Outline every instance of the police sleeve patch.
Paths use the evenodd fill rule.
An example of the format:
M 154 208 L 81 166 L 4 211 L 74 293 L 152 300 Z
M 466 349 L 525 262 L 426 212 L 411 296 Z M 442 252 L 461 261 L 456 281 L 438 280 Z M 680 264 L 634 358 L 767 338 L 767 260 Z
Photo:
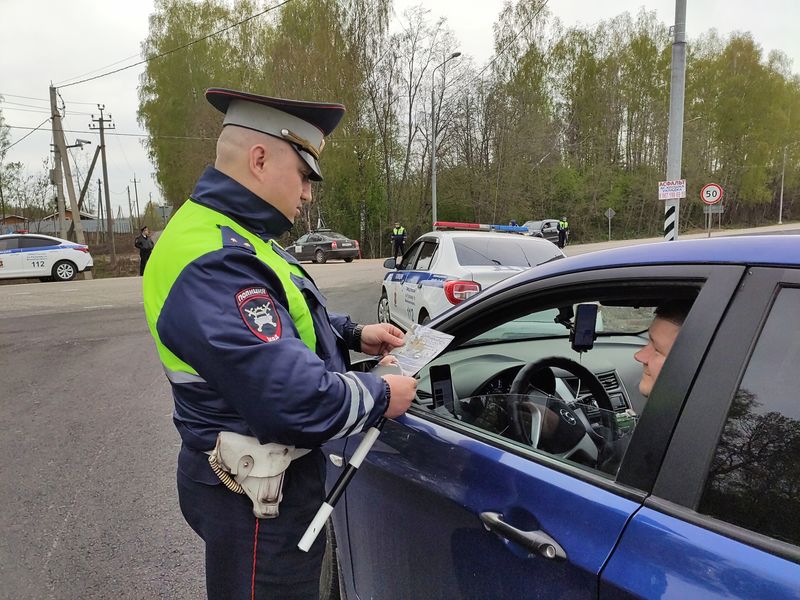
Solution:
M 265 287 L 249 287 L 239 291 L 235 296 L 238 309 L 248 329 L 257 337 L 265 342 L 273 342 L 281 337 L 281 322 L 275 305 L 269 293 Z

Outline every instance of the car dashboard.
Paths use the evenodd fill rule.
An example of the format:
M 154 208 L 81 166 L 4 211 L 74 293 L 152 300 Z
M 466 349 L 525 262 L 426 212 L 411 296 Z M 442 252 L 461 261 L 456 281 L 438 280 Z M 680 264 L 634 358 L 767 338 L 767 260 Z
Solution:
M 631 410 L 640 415 L 646 401 L 638 391 L 638 382 L 641 375 L 641 367 L 633 358 L 634 353 L 645 344 L 644 338 L 636 335 L 599 337 L 592 350 L 580 354 L 572 350 L 568 339 L 564 337 L 481 344 L 463 347 L 443 354 L 422 370 L 419 376 L 418 395 L 423 406 L 432 395 L 431 367 L 439 365 L 449 366 L 454 392 L 458 399 L 490 395 L 508 394 L 518 373 L 526 364 L 553 356 L 563 356 L 580 363 L 594 373 L 608 393 L 615 411 Z M 553 371 L 556 379 L 556 394 L 565 400 L 590 400 L 588 392 L 580 389 L 577 376 L 555 367 Z

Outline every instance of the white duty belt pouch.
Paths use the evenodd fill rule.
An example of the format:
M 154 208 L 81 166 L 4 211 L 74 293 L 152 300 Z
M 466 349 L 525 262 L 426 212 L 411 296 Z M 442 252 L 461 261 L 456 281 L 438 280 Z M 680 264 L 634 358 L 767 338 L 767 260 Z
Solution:
M 253 501 L 253 513 L 258 518 L 276 518 L 279 514 L 279 504 L 282 498 L 284 475 L 292 460 L 299 458 L 308 453 L 310 449 L 302 449 L 275 443 L 260 444 L 257 438 L 230 432 L 219 432 L 215 448 L 209 454 L 209 463 L 212 469 L 226 487 L 234 492 L 247 495 Z

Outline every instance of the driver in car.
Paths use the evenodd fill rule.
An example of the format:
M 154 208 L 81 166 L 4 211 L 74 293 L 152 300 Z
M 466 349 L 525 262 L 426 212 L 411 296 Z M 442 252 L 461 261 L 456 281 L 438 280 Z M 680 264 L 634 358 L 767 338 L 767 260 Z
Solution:
M 513 391 L 505 402 L 490 401 L 484 405 L 475 397 L 462 409 L 465 420 L 485 430 L 502 434 L 552 454 L 591 466 L 611 475 L 616 474 L 631 438 L 632 429 L 618 428 L 616 417 L 611 411 L 604 410 L 606 419 L 598 428 L 588 431 L 591 426 L 582 412 L 569 405 L 556 396 L 555 377 L 551 369 L 537 369 L 535 364 L 527 366 L 526 388 L 536 391 L 546 399 L 546 410 L 541 411 L 541 421 L 537 427 L 531 427 L 534 412 L 530 407 L 530 402 L 516 400 Z M 648 343 L 635 353 L 634 359 L 644 367 L 638 389 L 644 397 L 648 397 L 691 307 L 691 300 L 676 299 L 662 302 L 655 310 L 653 319 L 648 330 Z M 582 455 L 579 451 L 587 431 L 597 448 Z M 558 360 L 573 362 L 568 359 L 553 358 L 547 359 L 568 372 L 581 365 L 557 364 Z M 520 394 L 527 395 L 527 389 Z M 595 398 L 599 392 L 595 389 Z
M 686 300 L 671 300 L 661 304 L 656 308 L 653 320 L 648 330 L 649 342 L 634 354 L 634 359 L 642 364 L 643 370 L 642 377 L 639 383 L 639 391 L 646 399 L 650 394 L 657 378 L 682 326 L 691 306 L 691 302 Z

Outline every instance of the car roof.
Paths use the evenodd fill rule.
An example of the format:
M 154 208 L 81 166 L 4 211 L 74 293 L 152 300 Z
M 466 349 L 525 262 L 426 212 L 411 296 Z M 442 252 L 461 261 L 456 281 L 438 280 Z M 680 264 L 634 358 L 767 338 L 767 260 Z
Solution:
M 538 238 L 522 235 L 515 233 L 509 233 L 490 231 L 466 231 L 460 230 L 456 231 L 448 230 L 442 231 L 432 231 L 421 235 L 419 238 L 430 238 L 428 237 L 457 239 L 486 237 L 506 239 L 512 239 L 520 241 L 524 243 L 542 243 L 551 244 L 551 242 Z
M 781 266 L 800 267 L 800 235 L 773 235 L 769 236 L 738 236 L 650 243 L 599 251 L 566 258 L 540 265 L 497 284 L 496 289 L 515 286 L 521 283 L 552 276 L 576 272 L 618 267 L 630 267 L 671 264 L 695 265 L 700 264 L 731 264 L 761 266 Z

